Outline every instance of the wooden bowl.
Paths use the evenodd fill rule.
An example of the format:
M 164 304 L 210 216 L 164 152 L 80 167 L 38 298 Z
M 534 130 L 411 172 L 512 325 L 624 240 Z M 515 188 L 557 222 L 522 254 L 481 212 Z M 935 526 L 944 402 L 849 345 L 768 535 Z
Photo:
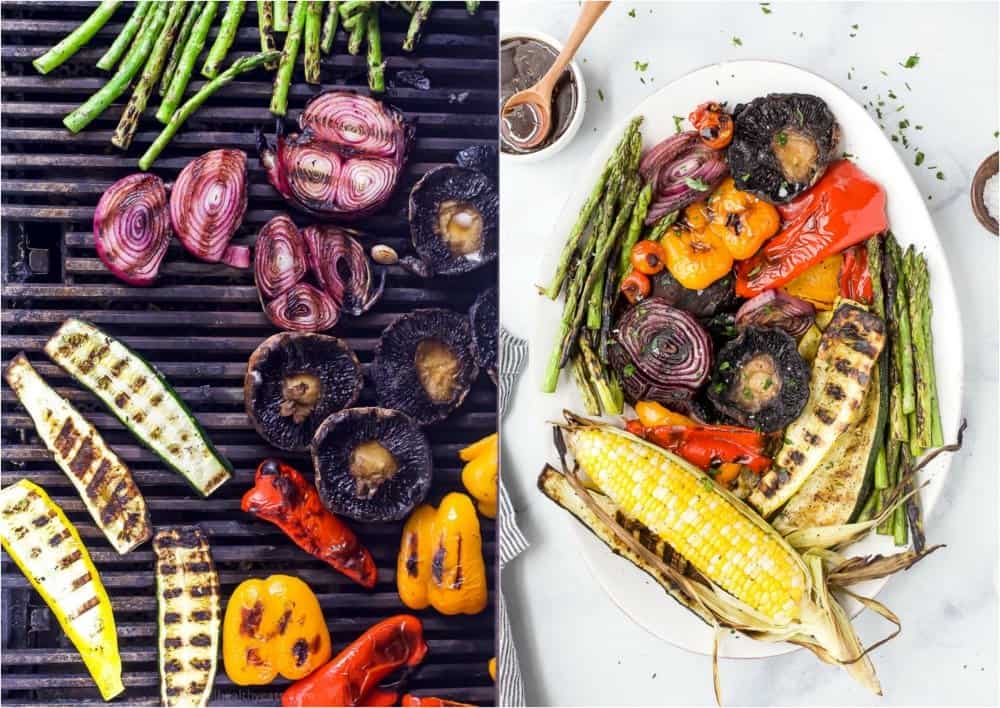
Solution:
M 972 181 L 970 196 L 973 210 L 978 220 L 984 227 L 995 235 L 1000 234 L 1000 225 L 997 220 L 992 217 L 987 209 L 984 199 L 984 187 L 987 181 L 997 172 L 1000 165 L 1000 153 L 995 152 L 983 161 L 977 170 Z

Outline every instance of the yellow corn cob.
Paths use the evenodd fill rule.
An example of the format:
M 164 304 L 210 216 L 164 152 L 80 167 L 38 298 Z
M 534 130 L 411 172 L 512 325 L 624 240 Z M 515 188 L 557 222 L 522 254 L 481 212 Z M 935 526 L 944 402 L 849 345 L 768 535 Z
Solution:
M 568 442 L 581 469 L 619 508 L 623 514 L 642 523 L 669 544 L 709 580 L 768 618 L 778 627 L 799 619 L 803 596 L 807 583 L 806 572 L 801 561 L 776 533 L 770 532 L 749 518 L 750 511 L 741 509 L 704 474 L 673 455 L 618 432 L 597 427 L 575 428 L 568 436 Z

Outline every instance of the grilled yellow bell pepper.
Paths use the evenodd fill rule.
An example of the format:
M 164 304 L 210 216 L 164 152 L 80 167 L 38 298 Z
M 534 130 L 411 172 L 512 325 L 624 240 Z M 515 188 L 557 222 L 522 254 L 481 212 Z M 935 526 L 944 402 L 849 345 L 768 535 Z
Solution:
M 470 495 L 476 499 L 479 512 L 489 518 L 497 518 L 498 468 L 498 435 L 494 433 L 459 451 L 460 458 L 466 462 L 462 472 L 462 483 Z
M 227 606 L 223 626 L 223 656 L 226 673 L 233 682 L 239 685 L 266 685 L 279 674 L 288 679 L 295 680 L 305 677 L 328 661 L 331 655 L 330 637 L 319 602 L 307 584 L 298 578 L 285 575 L 273 575 L 265 579 L 247 579 L 236 588 Z
M 397 566 L 397 585 L 400 598 L 407 607 L 418 611 L 431 606 L 444 615 L 477 614 L 485 608 L 487 603 L 487 586 L 479 521 L 470 498 L 466 494 L 452 493 L 446 496 L 436 511 L 431 505 L 422 505 L 413 512 L 404 526 Z
M 42 598 L 80 654 L 105 701 L 109 700 L 123 692 L 122 669 L 113 610 L 109 598 L 91 558 L 76 529 L 43 489 L 25 478 L 0 491 L 0 543 Z

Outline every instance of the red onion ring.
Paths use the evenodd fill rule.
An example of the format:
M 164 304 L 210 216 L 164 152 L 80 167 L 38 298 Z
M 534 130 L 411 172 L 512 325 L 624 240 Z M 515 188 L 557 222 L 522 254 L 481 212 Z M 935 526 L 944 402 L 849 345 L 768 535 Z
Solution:
M 369 309 L 381 295 L 384 284 L 384 271 L 381 286 L 373 290 L 371 270 L 365 250 L 349 231 L 335 226 L 311 226 L 303 230 L 303 236 L 308 248 L 310 266 L 321 286 L 339 308 L 357 317 Z
M 230 241 L 241 223 L 247 207 L 247 157 L 241 150 L 212 150 L 188 163 L 181 172 L 172 188 L 170 202 L 170 216 L 174 231 L 187 250 L 199 259 L 214 263 L 223 261 Z M 234 265 L 244 262 L 249 266 L 249 251 L 244 255 L 236 251 L 230 253 L 228 263 Z
M 300 130 L 309 130 L 317 140 L 336 144 L 368 156 L 397 157 L 405 147 L 405 134 L 403 116 L 395 109 L 372 98 L 346 92 L 333 91 L 320 94 L 308 103 L 299 118 Z
M 307 256 L 304 242 L 295 224 L 287 215 L 281 214 L 273 218 L 262 227 L 256 239 L 254 266 L 256 284 L 266 298 L 275 298 L 288 290 L 305 276 L 307 271 Z
M 376 205 L 387 201 L 395 187 L 399 176 L 399 167 L 389 160 L 374 158 L 348 160 L 343 166 L 339 181 L 338 196 L 339 208 L 345 211 L 369 211 Z
M 339 319 L 339 310 L 333 301 L 326 293 L 304 282 L 299 282 L 267 305 L 266 313 L 273 323 L 280 328 L 295 331 L 313 332 L 331 329 Z
M 723 152 L 707 148 L 696 131 L 687 131 L 672 136 L 657 144 L 642 157 L 639 168 L 640 174 L 644 182 L 653 184 L 653 196 L 644 222 L 648 225 L 654 224 L 666 214 L 708 197 L 710 193 L 722 180 L 729 170 Z M 694 188 L 691 183 L 700 184 L 703 188 Z
M 167 209 L 167 191 L 160 177 L 146 173 L 136 173 L 120 179 L 105 191 L 98 203 L 93 217 L 93 230 L 97 253 L 100 259 L 117 278 L 133 286 L 148 286 L 154 282 L 168 247 L 170 236 L 170 221 Z

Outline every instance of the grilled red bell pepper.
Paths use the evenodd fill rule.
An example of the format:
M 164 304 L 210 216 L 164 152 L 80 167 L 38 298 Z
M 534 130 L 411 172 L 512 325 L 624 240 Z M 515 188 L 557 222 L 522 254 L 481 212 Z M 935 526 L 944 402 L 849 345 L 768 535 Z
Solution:
M 408 707 L 437 707 L 460 706 L 474 706 L 474 704 L 470 704 L 452 701 L 435 697 L 423 696 L 416 696 L 412 694 L 405 694 L 402 699 L 401 706 Z
M 383 620 L 370 628 L 332 660 L 309 676 L 295 683 L 283 693 L 282 706 L 338 706 L 387 705 L 370 702 L 387 700 L 390 692 L 378 688 L 378 684 L 399 668 L 417 666 L 427 653 L 420 620 L 412 615 L 401 614 Z
M 871 277 L 868 266 L 868 253 L 866 244 L 859 244 L 846 250 L 839 275 L 839 288 L 841 297 L 847 298 L 865 304 L 871 304 L 873 294 Z
M 736 292 L 742 297 L 752 297 L 765 290 L 777 288 L 789 282 L 813 265 L 886 230 L 888 225 L 885 208 L 886 197 L 882 187 L 847 159 L 833 163 L 815 186 L 793 201 L 778 208 L 785 226 L 751 258 L 740 262 L 737 267 Z
M 315 487 L 294 468 L 275 459 L 267 459 L 262 462 L 256 470 L 254 487 L 247 491 L 242 499 L 241 508 L 280 527 L 301 549 L 323 561 L 366 588 L 374 587 L 377 577 L 377 570 L 371 555 L 347 525 L 323 506 Z
M 772 460 L 762 454 L 765 442 L 763 434 L 752 430 L 735 426 L 693 426 L 665 425 L 642 428 L 640 421 L 627 421 L 626 427 L 629 431 L 673 452 L 703 470 L 713 469 L 722 464 L 733 463 L 745 466 L 759 474 L 769 469 Z

